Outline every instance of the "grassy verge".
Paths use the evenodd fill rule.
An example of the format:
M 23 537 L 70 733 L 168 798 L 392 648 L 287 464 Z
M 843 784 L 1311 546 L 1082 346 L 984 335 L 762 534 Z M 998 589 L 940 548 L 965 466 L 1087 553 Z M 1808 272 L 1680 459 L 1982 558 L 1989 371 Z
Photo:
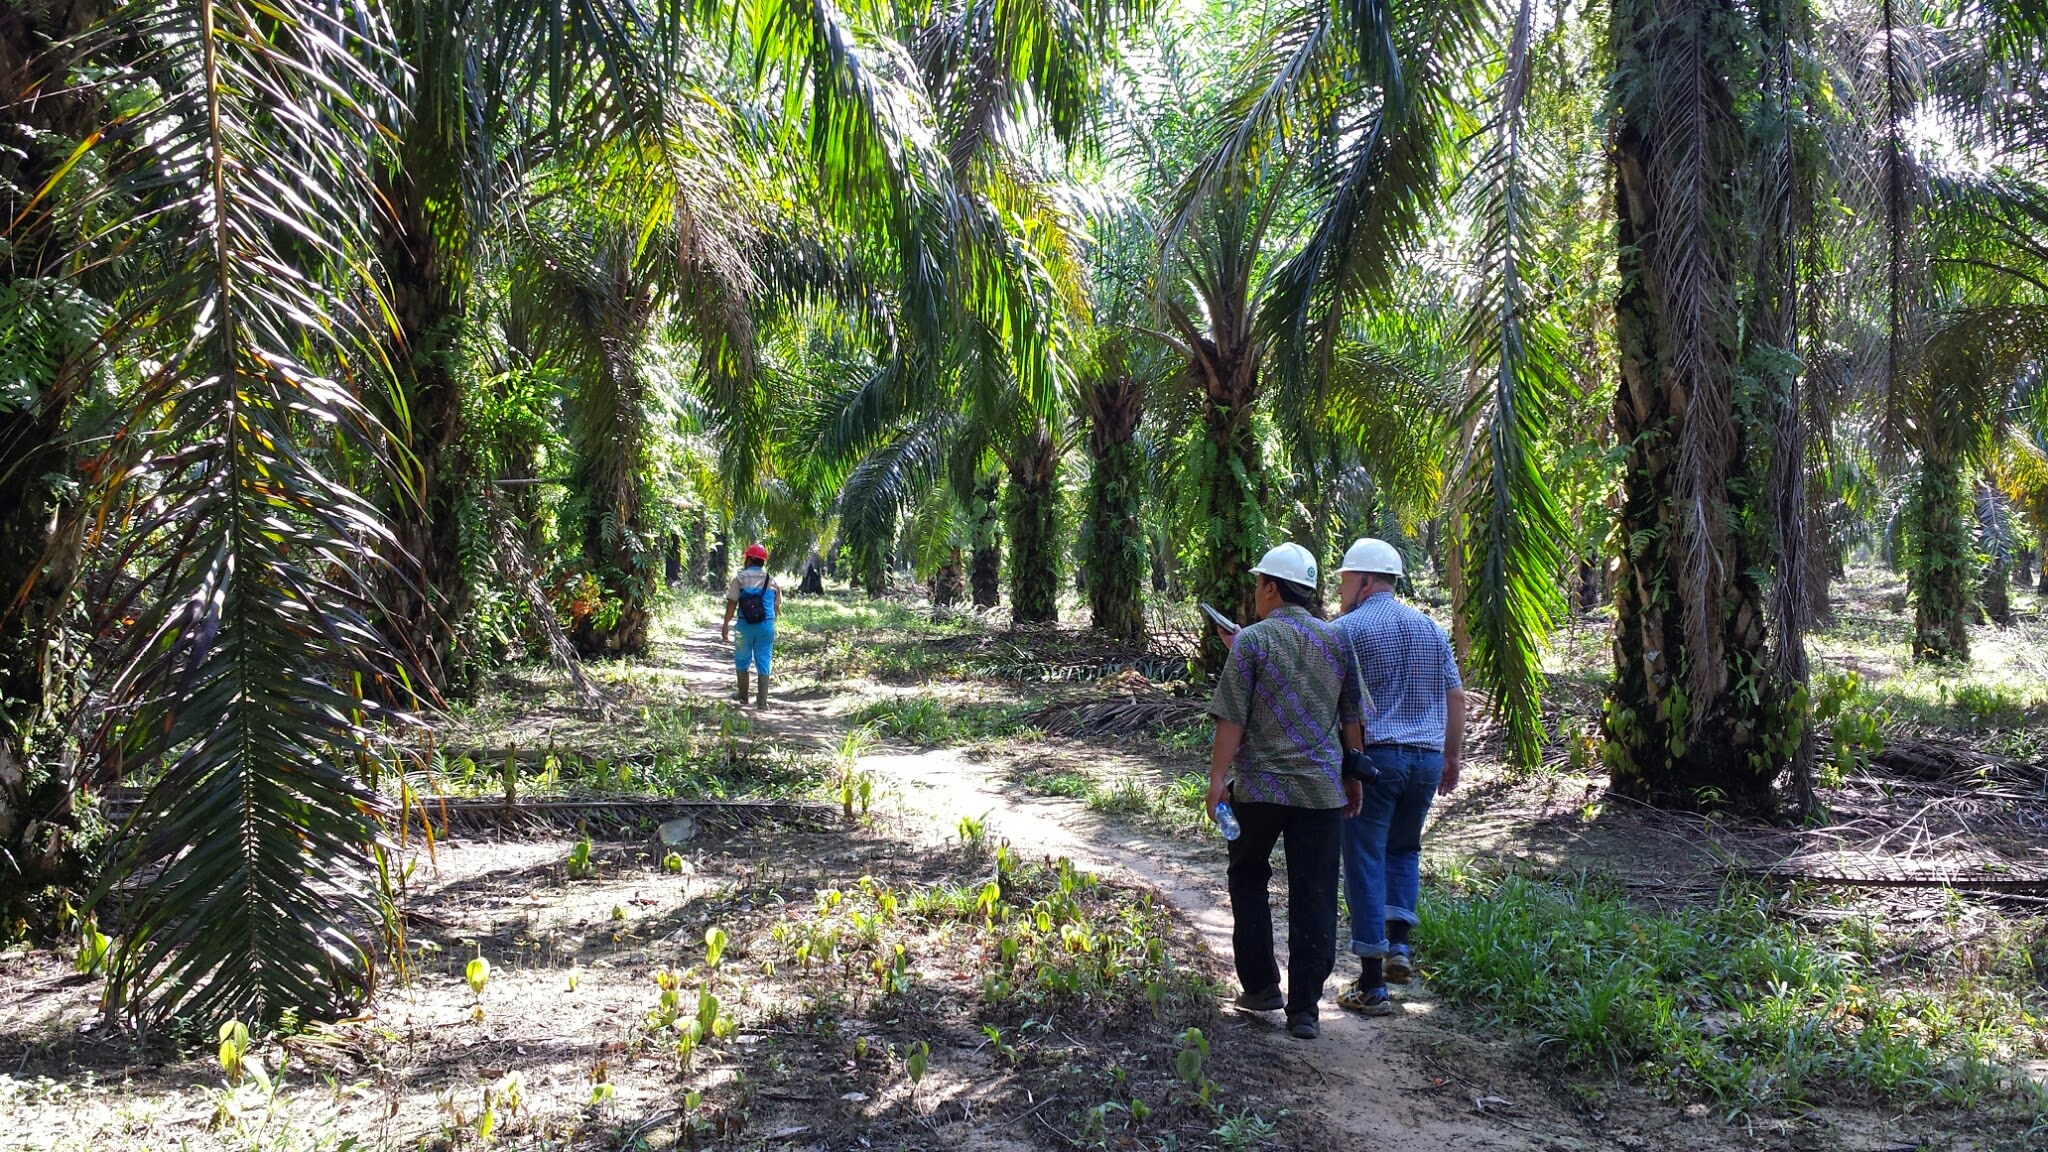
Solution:
M 1712 1101 L 1730 1116 L 1805 1110 L 1838 1096 L 1874 1095 L 1894 1104 L 1934 1103 L 1972 1109 L 2000 1103 L 2028 1119 L 2041 1116 L 2048 1099 L 2015 1065 L 2048 1047 L 2048 1034 L 2028 997 L 2033 963 L 2018 933 L 1945 965 L 1919 986 L 1892 968 L 1900 959 L 1873 920 L 1851 919 L 1821 933 L 1773 917 L 1779 900 L 1761 892 L 1732 891 L 1713 905 L 1664 912 L 1647 910 L 1592 882 L 1456 871 L 1425 895 L 1419 938 L 1427 943 L 1426 972 L 1433 990 L 1532 1034 L 1541 1048 L 1574 1070 L 1633 1074 L 1678 1096 Z

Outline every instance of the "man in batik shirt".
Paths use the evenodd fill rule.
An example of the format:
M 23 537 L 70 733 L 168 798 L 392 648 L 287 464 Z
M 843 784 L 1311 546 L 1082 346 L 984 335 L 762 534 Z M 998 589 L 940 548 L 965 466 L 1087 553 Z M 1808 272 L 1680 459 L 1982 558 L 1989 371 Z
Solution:
M 1358 747 L 1361 709 L 1356 672 L 1341 634 L 1310 611 L 1317 592 L 1317 568 L 1312 555 L 1296 544 L 1273 548 L 1252 571 L 1259 577 L 1255 606 L 1259 620 L 1238 632 L 1209 706 L 1217 725 L 1210 766 L 1207 808 L 1214 820 L 1218 803 L 1229 801 L 1243 831 L 1228 846 L 1228 877 L 1236 968 L 1243 990 L 1236 1005 L 1250 1011 L 1285 1010 L 1289 1032 L 1306 1040 L 1318 1036 L 1318 1003 L 1334 964 L 1342 818 L 1357 811 L 1362 791 L 1342 775 L 1344 749 Z M 1269 887 L 1275 843 L 1284 843 L 1288 875 L 1289 971 L 1284 999 L 1273 945 Z

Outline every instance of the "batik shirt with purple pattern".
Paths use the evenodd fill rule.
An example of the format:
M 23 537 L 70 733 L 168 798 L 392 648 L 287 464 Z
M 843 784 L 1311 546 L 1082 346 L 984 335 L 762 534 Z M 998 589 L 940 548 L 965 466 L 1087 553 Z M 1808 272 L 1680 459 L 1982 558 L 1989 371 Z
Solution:
M 1244 725 L 1244 738 L 1233 765 L 1234 799 L 1316 809 L 1340 808 L 1346 804 L 1342 780 L 1342 724 L 1358 722 L 1362 713 L 1357 676 L 1342 633 L 1303 608 L 1285 605 L 1240 632 L 1213 694 L 1208 711 L 1219 719 Z

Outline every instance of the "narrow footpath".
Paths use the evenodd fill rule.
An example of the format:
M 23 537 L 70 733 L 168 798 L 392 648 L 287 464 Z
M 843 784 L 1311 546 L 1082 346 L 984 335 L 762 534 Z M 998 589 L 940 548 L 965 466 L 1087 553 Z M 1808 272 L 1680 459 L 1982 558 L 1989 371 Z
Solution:
M 1278 1014 L 1227 1013 L 1223 1043 L 1255 1043 L 1269 1048 L 1279 1077 L 1294 1075 L 1330 1125 L 1359 1140 L 1358 1148 L 1383 1152 L 1434 1152 L 1445 1149 L 1565 1150 L 1599 1148 L 1699 1147 L 1719 1145 L 1718 1134 L 1689 1123 L 1679 1132 L 1617 1131 L 1572 1113 L 1564 1087 L 1511 1065 L 1498 1044 L 1478 1040 L 1432 1018 L 1442 1011 L 1420 981 L 1403 992 L 1401 1014 L 1367 1021 L 1336 1007 L 1339 980 L 1356 977 L 1355 960 L 1342 955 L 1321 1006 L 1322 1037 L 1309 1043 L 1287 1037 Z M 1154 889 L 1196 928 L 1226 975 L 1231 969 L 1231 918 L 1223 882 L 1221 842 L 1193 844 L 1160 837 L 1102 817 L 1077 801 L 1029 794 L 949 749 L 918 752 L 883 750 L 862 756 L 857 765 L 880 784 L 882 815 L 900 820 L 907 833 L 935 844 L 955 835 L 961 817 L 981 819 L 991 839 L 1007 840 L 1019 852 L 1068 857 L 1084 868 Z M 774 700 L 758 721 L 784 741 L 821 748 L 836 748 L 846 727 L 829 713 L 830 696 Z M 733 691 L 730 651 L 711 630 L 680 640 L 683 669 L 693 692 L 730 697 Z M 1284 949 L 1284 874 L 1276 863 L 1275 910 Z

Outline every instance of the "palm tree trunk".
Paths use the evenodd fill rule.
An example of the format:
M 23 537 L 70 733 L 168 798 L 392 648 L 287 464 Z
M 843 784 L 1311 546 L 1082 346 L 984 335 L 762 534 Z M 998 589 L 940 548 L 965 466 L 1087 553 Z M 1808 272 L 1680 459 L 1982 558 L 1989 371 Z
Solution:
M 1258 364 L 1248 340 L 1233 339 L 1240 326 L 1218 325 L 1224 340 L 1197 339 L 1190 369 L 1202 386 L 1203 447 L 1196 474 L 1203 500 L 1201 521 L 1207 533 L 1195 576 L 1195 596 L 1243 623 L 1253 619 L 1256 579 L 1251 572 L 1266 544 L 1265 510 L 1267 486 L 1262 453 L 1252 421 L 1259 390 Z M 1219 673 L 1228 654 L 1213 629 L 1202 629 L 1201 662 L 1207 675 Z
M 75 879 L 80 872 L 70 836 L 75 827 L 70 776 L 50 724 L 62 706 L 62 685 L 70 655 L 65 649 L 63 616 L 79 570 L 81 535 L 78 515 L 49 477 L 74 475 L 75 466 L 65 433 L 66 387 L 62 369 L 45 394 L 53 400 L 0 414 L 0 730 L 0 915 L 15 915 L 14 898 L 28 899 L 49 885 Z
M 1010 464 L 1010 491 L 1006 509 L 1011 550 L 1011 593 L 1013 622 L 1019 624 L 1056 623 L 1059 581 L 1057 455 L 1056 445 L 1048 429 L 1041 426 L 1026 434 Z
M 974 491 L 969 509 L 972 522 L 972 545 L 970 553 L 969 576 L 973 604 L 978 608 L 998 607 L 1000 591 L 1000 525 L 998 477 L 991 474 L 982 479 Z
M 410 448 L 419 470 L 409 510 L 392 518 L 401 555 L 393 566 L 411 577 L 392 580 L 385 594 L 391 636 L 409 642 L 422 669 L 444 693 L 463 690 L 458 635 L 470 599 L 462 565 L 461 502 L 474 473 L 473 455 L 467 442 L 458 362 L 465 307 L 462 270 L 450 266 L 434 236 L 423 194 L 403 172 L 388 173 L 379 192 L 392 211 L 380 218 L 379 247 L 389 286 L 406 395 Z
M 702 508 L 689 510 L 685 517 L 686 569 L 686 587 L 702 590 L 706 587 L 709 545 L 707 516 Z
M 1972 584 L 1976 575 L 1973 529 L 1974 512 L 1957 455 L 1939 450 L 1923 453 L 1903 517 L 1909 598 L 1914 608 L 1914 653 L 1917 660 L 1967 662 L 1969 658 L 1967 620 L 1973 604 Z
M 1617 793 L 1663 807 L 1769 812 L 1779 765 L 1768 730 L 1775 697 L 1768 669 L 1763 595 L 1752 572 L 1765 562 L 1740 528 L 1761 485 L 1731 485 L 1747 465 L 1749 430 L 1730 399 L 1739 362 L 1735 273 L 1731 256 L 1684 222 L 1689 208 L 1710 229 L 1737 217 L 1732 202 L 1741 142 L 1724 76 L 1742 47 L 1735 33 L 1742 23 L 1727 0 L 1699 0 L 1679 19 L 1668 18 L 1644 0 L 1625 0 L 1612 14 L 1615 55 L 1623 70 L 1651 75 L 1681 71 L 1695 84 L 1693 116 L 1671 116 L 1647 80 L 1629 92 L 1613 126 L 1620 282 L 1615 323 L 1621 370 L 1615 405 L 1616 442 L 1628 446 L 1615 539 L 1623 570 L 1616 589 L 1615 676 L 1604 721 L 1608 767 Z M 1665 57 L 1681 54 L 1699 61 L 1689 73 Z
M 889 561 L 887 543 L 864 541 L 853 547 L 853 561 L 856 572 L 856 581 L 869 598 L 880 598 L 887 590 L 887 580 Z
M 731 559 L 730 528 L 721 511 L 719 515 L 718 526 L 707 562 L 707 590 L 720 594 L 727 590 L 731 576 Z
M 1141 481 L 1135 434 L 1143 413 L 1142 395 L 1135 379 L 1122 375 L 1101 379 L 1088 390 L 1085 400 L 1089 413 L 1089 449 L 1093 461 L 1088 490 L 1089 524 L 1084 553 L 1093 628 L 1118 640 L 1138 640 L 1144 633 L 1142 587 L 1148 562 L 1141 513 Z
M 958 602 L 965 593 L 965 565 L 961 548 L 952 548 L 947 560 L 938 567 L 932 579 L 931 598 L 934 607 L 949 607 Z
M 1833 612 L 1830 590 L 1831 579 L 1837 565 L 1838 546 L 1820 497 L 1813 494 L 1817 486 L 1809 476 L 1809 500 L 1807 521 L 1808 543 L 1799 574 L 1807 619 L 1818 627 L 1833 622 Z
M 1983 575 L 1980 600 L 1985 617 L 1991 623 L 2001 627 L 2010 627 L 2014 621 L 2010 591 L 2013 575 L 2011 565 L 1987 564 Z
M 645 470 L 646 411 L 645 384 L 637 360 L 653 314 L 654 302 L 644 287 L 620 284 L 621 315 L 604 340 L 599 394 L 585 396 L 585 420 L 594 422 L 581 430 L 576 486 L 586 499 L 582 550 L 605 588 L 606 609 L 580 618 L 570 636 L 583 656 L 631 657 L 644 654 L 648 645 L 655 589 L 655 557 L 647 543 L 642 512 L 641 478 Z
M 67 436 L 72 405 L 97 333 L 80 331 L 61 348 L 38 349 L 57 361 L 48 378 L 31 382 L 35 390 L 27 403 L 0 407 L 0 919 L 10 920 L 48 885 L 76 880 L 81 870 L 71 834 L 75 827 L 71 780 L 63 757 L 56 755 L 50 722 L 62 705 L 59 674 L 66 664 L 63 619 L 80 566 L 81 525 L 63 492 L 80 474 Z M 61 233 L 57 209 L 23 211 L 105 116 L 99 84 L 72 80 L 73 38 L 99 22 L 104 6 L 94 0 L 27 0 L 0 8 L 0 190 L 0 226 L 7 246 L 0 260 L 15 308 L 37 309 L 43 297 L 40 286 L 66 276 L 71 238 Z M 18 318 L 0 314 L 0 325 Z
M 1979 621 L 2006 627 L 2013 623 L 2010 591 L 2016 550 L 2012 538 L 2011 510 L 1998 490 L 1985 479 L 1977 481 L 1974 503 L 1976 515 L 1977 543 L 1984 558 L 1977 602 Z
M 1810 222 L 1813 180 L 1799 158 L 1797 121 L 1793 113 L 1795 43 L 1805 32 L 1791 19 L 1800 0 L 1781 0 L 1759 8 L 1766 57 L 1764 121 L 1770 125 L 1759 187 L 1761 242 L 1756 245 L 1755 283 L 1747 327 L 1767 349 L 1800 360 L 1802 335 L 1799 239 Z M 1770 614 L 1776 629 L 1771 665 L 1781 699 L 1810 698 L 1810 664 L 1806 639 L 1809 623 L 1802 577 L 1807 568 L 1809 404 L 1804 395 L 1811 385 L 1802 367 L 1766 369 L 1760 375 L 1772 388 L 1773 449 L 1767 483 L 1772 524 L 1774 576 L 1770 590 Z M 1810 708 L 1792 708 L 1779 721 L 1785 728 L 1773 745 L 1788 752 L 1796 813 L 1802 820 L 1813 814 L 1816 749 Z

